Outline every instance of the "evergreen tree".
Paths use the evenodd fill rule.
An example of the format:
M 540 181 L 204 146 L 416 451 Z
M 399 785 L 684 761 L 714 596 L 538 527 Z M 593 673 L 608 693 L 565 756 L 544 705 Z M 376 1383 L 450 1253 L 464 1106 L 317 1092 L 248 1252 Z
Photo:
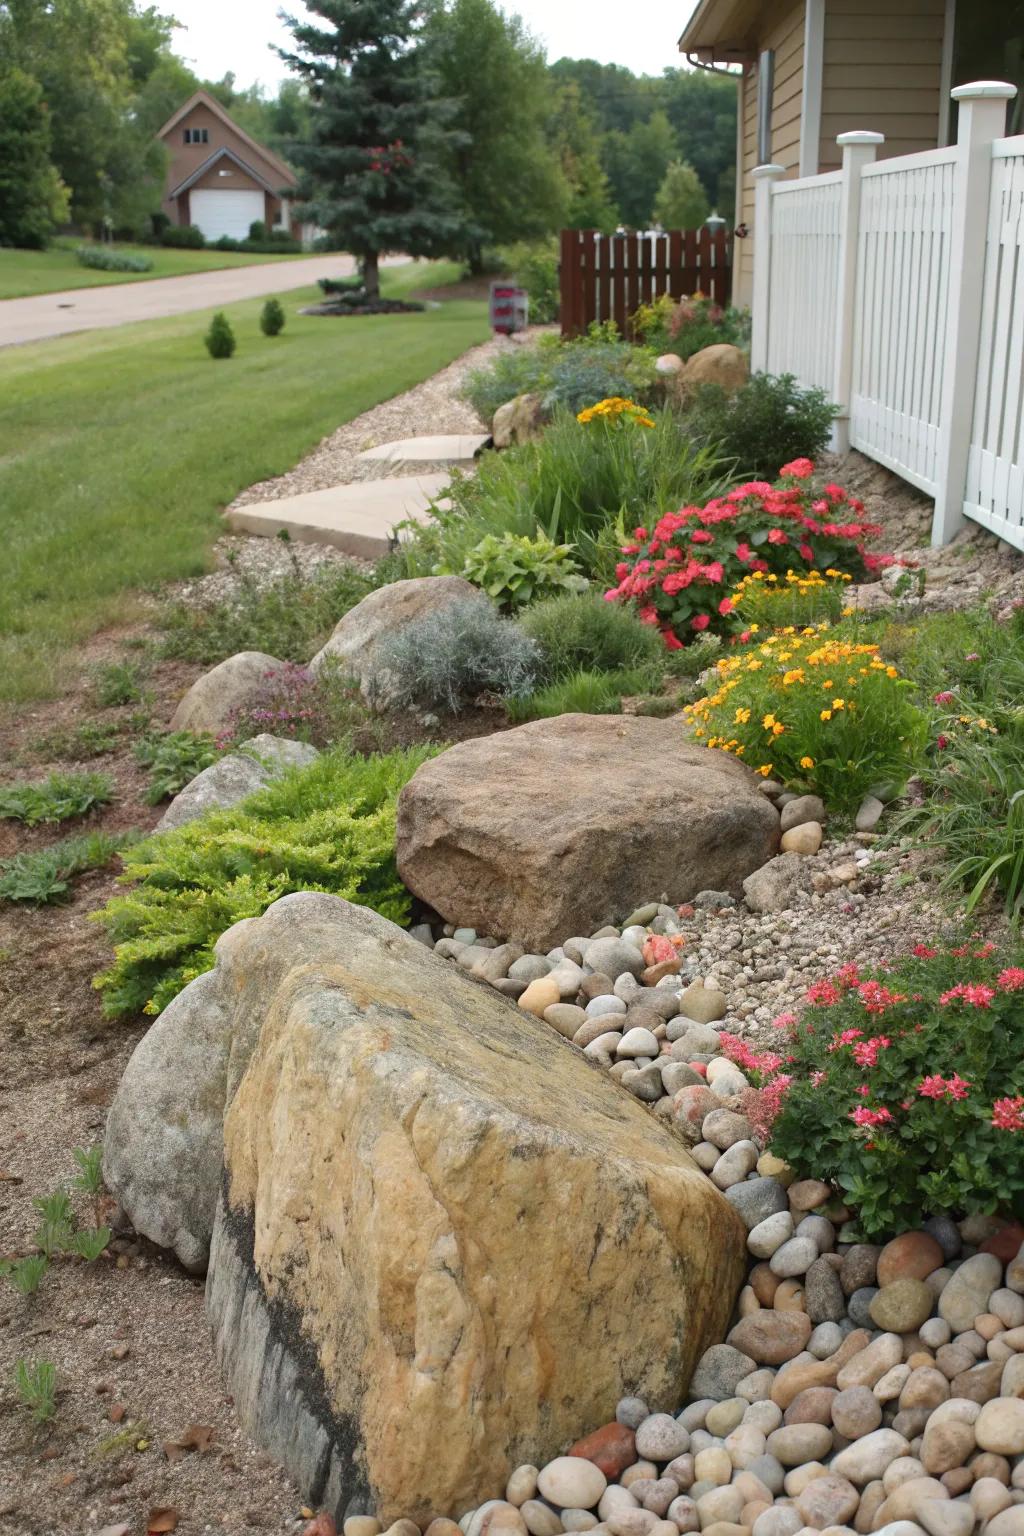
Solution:
M 51 123 L 39 83 L 16 67 L 0 74 L 0 245 L 42 249 L 57 226 L 67 218 L 68 202 L 66 190 L 51 160 Z
M 665 229 L 687 230 L 695 228 L 708 217 L 708 204 L 706 194 L 694 168 L 685 161 L 674 161 L 669 165 L 656 197 L 653 211 L 655 220 Z
M 594 228 L 606 233 L 614 230 L 618 221 L 618 214 L 599 155 L 599 138 L 592 120 L 584 104 L 579 85 L 571 81 L 559 90 L 553 115 L 549 123 L 549 137 L 570 191 L 567 225 L 571 228 Z
M 461 242 L 463 223 L 458 211 L 457 194 L 444 168 L 458 136 L 451 125 L 456 105 L 440 95 L 417 45 L 419 8 L 415 0 L 310 0 L 307 9 L 327 25 L 287 18 L 297 49 L 280 55 L 308 84 L 312 104 L 308 139 L 289 146 L 290 157 L 300 171 L 301 215 L 314 220 L 360 260 L 367 294 L 371 301 L 379 296 L 379 256 L 386 252 L 401 252 L 411 256 L 435 256 L 454 251 Z

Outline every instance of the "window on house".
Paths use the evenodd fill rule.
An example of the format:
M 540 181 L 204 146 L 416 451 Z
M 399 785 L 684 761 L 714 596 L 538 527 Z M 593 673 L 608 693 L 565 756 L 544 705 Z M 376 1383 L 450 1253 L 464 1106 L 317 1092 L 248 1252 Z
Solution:
M 209 132 L 208 128 L 187 128 L 183 130 L 183 141 L 186 145 L 191 144 L 208 144 L 209 140 Z
M 772 117 L 774 82 L 774 50 L 765 50 L 760 53 L 758 61 L 757 126 L 757 163 L 763 166 L 772 162 Z

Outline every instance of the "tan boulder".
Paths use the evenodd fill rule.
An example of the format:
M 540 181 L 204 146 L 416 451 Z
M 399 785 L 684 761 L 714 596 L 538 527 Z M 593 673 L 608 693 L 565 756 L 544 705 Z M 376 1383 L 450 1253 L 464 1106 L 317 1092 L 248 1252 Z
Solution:
M 364 695 L 369 697 L 375 670 L 376 652 L 381 643 L 412 622 L 456 603 L 468 600 L 485 601 L 479 590 L 459 575 L 412 578 L 390 583 L 370 593 L 340 619 L 331 636 L 309 664 L 310 671 L 317 676 L 328 662 L 358 682 Z M 377 677 L 377 691 L 386 696 L 386 682 Z
M 548 416 L 538 396 L 525 392 L 502 404 L 495 412 L 492 423 L 492 437 L 495 448 L 502 449 L 533 440 L 540 436 Z
M 749 369 L 746 356 L 741 349 L 731 344 L 719 343 L 704 348 L 693 354 L 686 362 L 681 377 L 681 387 L 684 393 L 691 394 L 704 384 L 720 385 L 727 393 L 734 393 L 748 381 Z
M 220 1363 L 243 1425 L 287 1465 L 306 1498 L 342 1516 L 351 1497 L 367 1497 L 381 1519 L 458 1515 L 503 1488 L 512 1469 L 527 1462 L 543 1467 L 629 1390 L 668 1408 L 679 1404 L 697 1358 L 723 1334 L 745 1267 L 743 1225 L 689 1157 L 678 1137 L 544 1024 L 476 983 L 375 914 L 331 896 L 293 895 L 230 931 L 219 956 L 233 1012 L 232 1077 L 239 1082 L 224 1123 L 225 1185 L 212 1243 L 208 1303 Z
M 679 904 L 709 886 L 738 893 L 745 878 L 774 854 L 779 840 L 778 814 L 757 790 L 758 778 L 734 758 L 687 742 L 674 722 L 640 717 L 563 715 L 455 746 L 421 767 L 400 794 L 396 853 L 401 877 L 413 892 L 446 918 L 499 937 L 513 937 L 542 953 L 569 935 L 589 932 L 632 911 L 653 889 Z
M 229 725 L 236 711 L 255 705 L 267 687 L 267 675 L 285 666 L 284 662 L 268 654 L 254 651 L 244 651 L 227 658 L 197 679 L 180 701 L 170 721 L 171 731 L 185 730 L 216 735 Z

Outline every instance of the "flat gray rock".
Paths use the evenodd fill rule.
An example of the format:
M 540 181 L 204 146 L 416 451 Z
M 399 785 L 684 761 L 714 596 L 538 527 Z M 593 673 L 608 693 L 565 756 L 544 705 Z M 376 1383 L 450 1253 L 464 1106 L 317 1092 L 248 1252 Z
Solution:
M 305 766 L 319 756 L 317 749 L 308 744 L 261 733 L 241 744 L 235 752 L 221 758 L 199 774 L 172 800 L 156 828 L 157 832 L 169 831 L 198 819 L 214 810 L 230 808 L 293 768 Z

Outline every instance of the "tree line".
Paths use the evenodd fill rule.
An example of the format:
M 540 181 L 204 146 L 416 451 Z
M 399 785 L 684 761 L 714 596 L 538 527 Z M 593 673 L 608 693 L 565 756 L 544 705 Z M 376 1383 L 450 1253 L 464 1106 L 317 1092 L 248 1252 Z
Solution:
M 161 124 L 202 84 L 246 131 L 296 165 L 309 214 L 345 247 L 457 256 L 479 271 L 494 246 L 547 238 L 560 227 L 688 227 L 731 202 L 735 135 L 735 91 L 730 81 L 696 71 L 668 69 L 656 78 L 588 60 L 561 59 L 551 65 L 519 19 L 488 0 L 313 0 L 308 21 L 290 21 L 293 45 L 283 53 L 292 73 L 273 95 L 238 87 L 233 76 L 202 82 L 173 51 L 174 19 L 135 0 L 0 0 L 0 244 L 39 246 L 62 224 L 125 235 L 144 233 L 161 199 L 167 154 L 154 137 Z

